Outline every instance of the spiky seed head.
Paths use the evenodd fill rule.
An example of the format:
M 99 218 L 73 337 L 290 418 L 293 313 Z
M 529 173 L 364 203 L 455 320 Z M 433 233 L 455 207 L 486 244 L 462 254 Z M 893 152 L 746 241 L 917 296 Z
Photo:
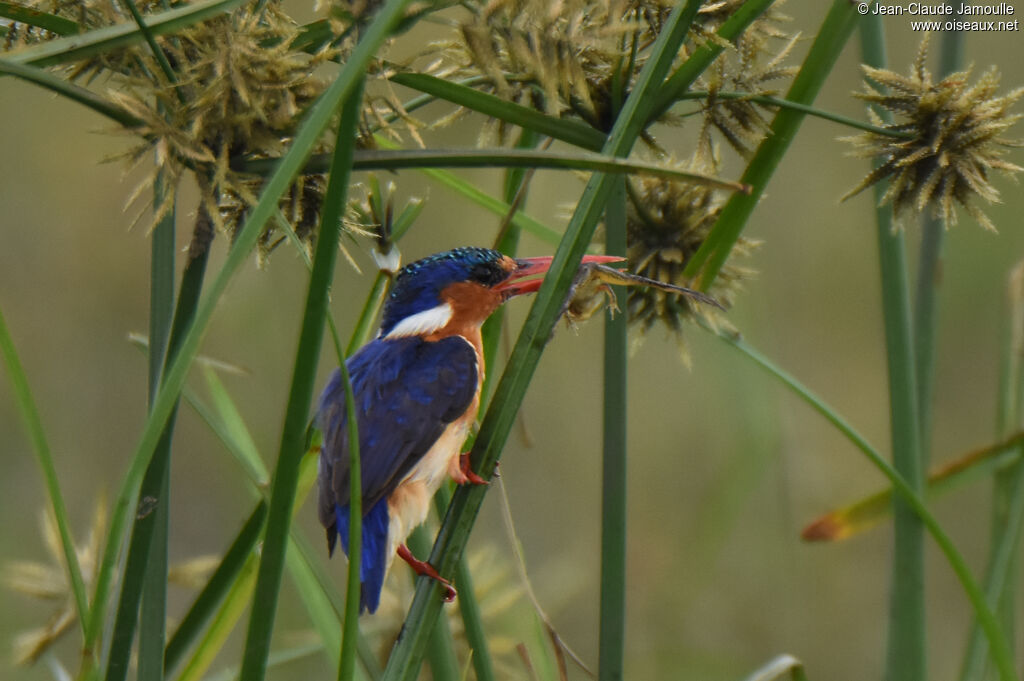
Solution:
M 694 285 L 683 273 L 691 259 L 704 242 L 711 228 L 720 214 L 723 203 L 717 191 L 703 185 L 652 177 L 643 177 L 632 180 L 627 217 L 629 271 L 645 277 L 685 287 Z M 712 307 L 695 303 L 689 299 L 652 288 L 630 287 L 627 304 L 630 322 L 641 335 L 659 322 L 675 333 L 685 354 L 682 331 L 685 322 L 699 320 L 715 325 L 723 321 Z M 723 267 L 708 293 L 726 307 L 731 305 L 744 280 L 753 275 L 752 270 L 736 264 L 736 258 L 747 256 L 756 243 L 742 237 L 737 243 L 729 262 Z M 682 166 L 688 170 L 707 169 L 705 164 L 690 162 Z
M 1000 75 L 994 67 L 985 72 L 975 84 L 969 84 L 970 70 L 952 74 L 935 83 L 926 67 L 927 37 L 921 44 L 909 76 L 882 69 L 863 67 L 866 78 L 865 91 L 854 96 L 894 115 L 895 120 L 888 122 L 870 108 L 868 113 L 874 125 L 892 131 L 893 135 L 869 132 L 843 139 L 854 145 L 856 156 L 880 159 L 880 165 L 869 173 L 843 199 L 848 198 L 887 178 L 891 183 L 881 202 L 892 204 L 897 217 L 906 212 L 921 213 L 927 210 L 948 225 L 956 223 L 956 204 L 960 205 L 984 228 L 995 230 L 993 223 L 975 204 L 976 197 L 990 203 L 999 201 L 999 192 L 991 183 L 990 176 L 994 170 L 1011 176 L 1023 169 L 1003 159 L 1009 147 L 1021 145 L 1018 140 L 1007 139 L 1002 136 L 1022 115 L 1008 112 L 1024 93 L 1023 87 L 997 98 Z
M 724 51 L 697 83 L 708 92 L 707 99 L 702 102 L 704 121 L 701 133 L 701 143 L 706 146 L 712 145 L 711 133 L 715 132 L 741 156 L 748 157 L 770 129 L 769 117 L 774 108 L 753 101 L 747 97 L 775 95 L 778 82 L 793 76 L 797 68 L 782 65 L 799 39 L 799 34 L 792 37 L 774 54 L 767 54 L 764 46 L 755 35 L 744 33 L 737 42 L 735 49 Z M 737 92 L 745 96 L 734 97 Z

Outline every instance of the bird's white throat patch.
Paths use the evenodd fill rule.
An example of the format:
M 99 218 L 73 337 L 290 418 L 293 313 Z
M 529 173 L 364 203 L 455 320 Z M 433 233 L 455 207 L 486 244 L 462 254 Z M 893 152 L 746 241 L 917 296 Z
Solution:
M 419 335 L 425 335 L 433 333 L 445 327 L 451 319 L 454 311 L 450 304 L 445 303 L 412 315 L 402 320 L 397 324 L 386 334 L 385 338 L 398 338 Z

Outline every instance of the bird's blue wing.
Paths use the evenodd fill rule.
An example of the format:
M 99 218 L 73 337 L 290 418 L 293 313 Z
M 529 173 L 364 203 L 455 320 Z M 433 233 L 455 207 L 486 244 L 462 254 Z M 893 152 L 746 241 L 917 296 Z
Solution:
M 455 337 L 429 342 L 414 338 L 373 341 L 348 360 L 359 429 L 363 519 L 363 554 L 360 567 L 361 609 L 376 610 L 387 564 L 388 524 L 387 497 L 414 465 L 431 448 L 449 424 L 463 415 L 472 402 L 479 382 L 475 349 L 463 338 Z M 350 485 L 350 464 L 345 393 L 339 370 L 335 372 L 320 399 L 318 419 L 323 436 L 319 475 L 319 515 L 327 533 L 329 548 L 333 550 L 339 532 L 347 555 Z
M 378 339 L 365 346 L 346 363 L 352 382 L 359 429 L 363 518 L 389 495 L 420 458 L 426 454 L 450 423 L 462 416 L 473 401 L 478 382 L 477 356 L 471 344 L 461 337 L 447 337 L 434 343 L 412 337 L 390 340 Z M 318 418 L 323 437 L 319 476 L 319 515 L 332 549 L 339 529 L 338 508 L 347 514 L 350 486 L 350 466 L 345 398 L 340 372 L 336 371 L 321 397 Z

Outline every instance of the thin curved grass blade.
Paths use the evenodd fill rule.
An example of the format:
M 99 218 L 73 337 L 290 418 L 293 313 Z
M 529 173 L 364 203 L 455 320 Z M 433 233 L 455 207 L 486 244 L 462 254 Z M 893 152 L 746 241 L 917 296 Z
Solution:
M 928 498 L 932 498 L 968 483 L 988 476 L 1020 459 L 1020 448 L 1024 441 L 1024 433 L 1019 433 L 1013 437 L 1001 442 L 973 450 L 958 457 L 932 472 L 928 477 L 926 491 Z M 828 512 L 806 526 L 800 536 L 806 541 L 823 542 L 844 540 L 873 528 L 892 515 L 892 488 L 875 493 L 847 506 Z
M 14 3 L 0 1 L 0 17 L 24 24 L 37 27 L 58 35 L 70 35 L 79 33 L 82 27 L 76 22 L 66 18 Z
M 145 41 L 145 34 L 133 20 L 124 23 L 54 40 L 9 52 L 6 57 L 9 61 L 38 66 L 50 66 L 78 60 L 119 48 L 136 44 Z M 146 26 L 153 36 L 171 33 L 237 7 L 245 0 L 208 0 L 146 16 Z
M 83 576 L 72 536 L 67 508 L 64 501 L 52 455 L 41 419 L 30 390 L 28 381 L 3 314 L 0 309 L 0 353 L 3 357 L 14 397 L 26 428 L 32 448 L 43 476 L 50 502 L 57 524 L 64 560 L 68 570 L 69 581 L 75 601 L 77 615 L 84 633 L 87 629 L 89 608 Z
M 588 153 L 566 153 L 527 149 L 484 148 L 480 149 L 433 149 L 357 150 L 354 155 L 353 171 L 382 170 L 396 170 L 410 168 L 541 168 L 563 170 L 578 170 L 618 174 L 632 174 L 647 175 L 747 193 L 752 190 L 749 185 L 704 174 L 640 161 L 628 160 Z M 237 164 L 237 170 L 259 174 L 269 172 L 274 167 L 275 159 L 261 159 Z M 331 155 L 318 155 L 310 159 L 303 172 L 308 173 L 325 172 Z

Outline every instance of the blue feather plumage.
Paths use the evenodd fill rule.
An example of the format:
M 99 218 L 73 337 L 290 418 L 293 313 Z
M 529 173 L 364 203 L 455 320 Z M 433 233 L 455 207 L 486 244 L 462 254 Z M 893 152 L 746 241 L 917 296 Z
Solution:
M 461 417 L 472 402 L 478 383 L 476 351 L 465 339 L 455 336 L 431 342 L 415 337 L 371 341 L 345 363 L 350 373 L 357 414 L 360 446 L 363 517 L 363 557 L 360 568 L 362 586 L 361 610 L 376 611 L 389 558 L 387 554 L 389 519 L 387 497 L 434 444 L 450 423 Z M 319 482 L 319 513 L 332 549 L 340 533 L 343 547 L 348 554 L 349 451 L 344 387 L 336 370 L 320 398 L 318 419 L 323 435 Z

